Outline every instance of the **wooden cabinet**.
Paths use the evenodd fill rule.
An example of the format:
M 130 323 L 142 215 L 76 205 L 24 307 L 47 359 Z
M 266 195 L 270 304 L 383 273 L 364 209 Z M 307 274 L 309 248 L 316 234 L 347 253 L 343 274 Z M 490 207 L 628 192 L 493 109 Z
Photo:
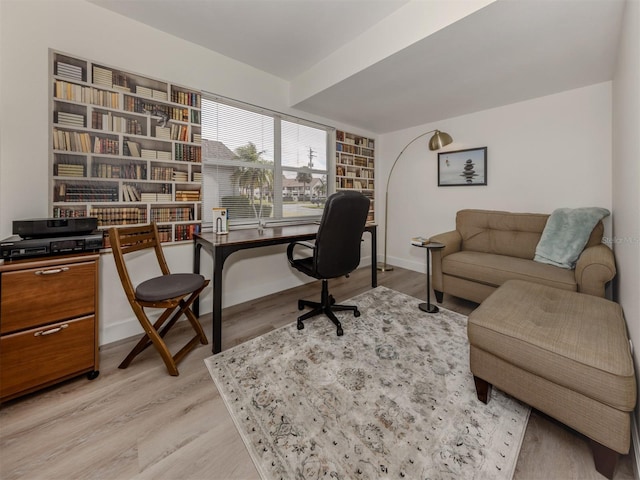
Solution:
M 157 222 L 163 243 L 191 240 L 193 232 L 199 232 L 202 218 L 201 186 L 202 182 L 201 135 L 201 92 L 174 84 L 60 52 L 50 51 L 50 140 L 51 212 L 53 217 L 93 216 L 98 218 L 99 229 L 114 226 Z
M 375 166 L 374 162 L 375 156 L 375 140 L 347 132 L 336 130 L 336 190 L 356 190 L 361 192 L 371 200 L 370 209 L 367 222 L 375 222 Z
M 97 377 L 99 364 L 98 341 L 98 270 L 99 254 L 84 254 L 40 259 L 13 261 L 0 266 L 0 400 L 4 401 L 36 390 L 84 373 L 91 379 Z

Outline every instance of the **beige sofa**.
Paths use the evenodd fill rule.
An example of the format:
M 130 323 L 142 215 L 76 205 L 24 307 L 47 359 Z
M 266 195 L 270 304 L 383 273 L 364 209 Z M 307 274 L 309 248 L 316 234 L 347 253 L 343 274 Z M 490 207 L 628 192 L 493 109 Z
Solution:
M 604 229 L 602 222 L 597 223 L 573 270 L 534 261 L 534 256 L 549 214 L 520 213 L 468 209 L 459 211 L 456 216 L 456 229 L 430 238 L 431 242 L 439 242 L 445 245 L 444 249 L 432 250 L 432 283 L 437 301 L 442 302 L 444 293 L 480 303 L 507 280 L 514 279 L 537 283 L 570 291 L 575 291 L 605 298 L 605 287 L 616 275 L 614 255 L 609 247 L 601 243 Z

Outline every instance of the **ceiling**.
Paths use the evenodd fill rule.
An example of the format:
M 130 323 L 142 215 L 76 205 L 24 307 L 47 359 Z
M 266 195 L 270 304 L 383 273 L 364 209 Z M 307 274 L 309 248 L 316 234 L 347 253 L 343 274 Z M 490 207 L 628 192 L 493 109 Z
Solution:
M 272 74 L 290 83 L 292 108 L 345 123 L 377 133 L 389 132 L 610 80 L 614 71 L 624 0 L 88 0 L 93 3 Z

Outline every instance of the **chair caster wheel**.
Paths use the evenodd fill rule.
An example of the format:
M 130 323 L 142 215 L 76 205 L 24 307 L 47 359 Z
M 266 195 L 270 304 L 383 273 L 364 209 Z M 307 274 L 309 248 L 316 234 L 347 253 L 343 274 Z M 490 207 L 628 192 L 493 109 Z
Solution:
M 361 315 L 359 311 L 360 310 L 355 310 L 354 313 L 354 317 L 359 317 Z
M 298 304 L 298 310 L 302 310 L 304 309 L 304 305 L 301 299 L 300 301 L 299 299 Z
M 334 305 L 336 302 L 335 298 L 332 295 L 328 298 L 330 298 L 330 305 Z
M 340 327 L 338 327 L 337 330 L 337 336 L 343 336 L 344 333 L 342 328 Z
M 87 376 L 88 380 L 93 380 L 98 377 L 100 372 L 97 370 L 93 370 L 89 372 L 88 371 Z
M 298 321 L 297 324 L 297 329 L 300 330 L 304 329 L 304 325 L 302 321 Z

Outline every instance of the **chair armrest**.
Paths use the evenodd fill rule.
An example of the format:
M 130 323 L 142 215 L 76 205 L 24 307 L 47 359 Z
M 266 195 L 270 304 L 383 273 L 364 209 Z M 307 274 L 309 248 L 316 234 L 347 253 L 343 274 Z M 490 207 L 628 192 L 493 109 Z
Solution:
M 586 248 L 580 256 L 576 264 L 575 271 L 575 276 L 579 292 L 605 298 L 605 292 L 606 284 L 614 278 L 616 274 L 615 259 L 613 252 L 608 246 L 602 244 Z
M 307 241 L 297 241 L 289 244 L 287 248 L 287 257 L 290 263 L 293 261 L 293 257 L 294 249 L 297 245 L 313 250 L 315 250 L 315 244 L 311 242 Z
M 443 292 L 443 284 L 442 261 L 445 256 L 455 252 L 460 251 L 461 247 L 462 239 L 458 231 L 454 230 L 436 235 L 430 238 L 430 242 L 437 242 L 445 245 L 445 248 L 431 250 L 431 268 L 432 284 L 435 291 Z

